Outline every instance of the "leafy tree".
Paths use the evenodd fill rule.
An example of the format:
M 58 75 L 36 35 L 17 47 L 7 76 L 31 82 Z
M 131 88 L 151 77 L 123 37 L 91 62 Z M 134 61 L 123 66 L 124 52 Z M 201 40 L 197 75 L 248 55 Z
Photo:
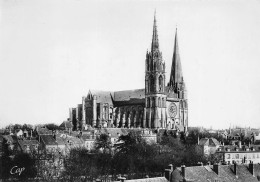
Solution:
M 82 148 L 74 148 L 72 149 L 71 149 L 68 157 L 65 161 L 65 170 L 64 174 L 67 178 L 68 180 L 73 181 L 74 181 L 80 178 L 78 177 L 83 177 L 83 179 L 94 180 L 92 179 L 96 178 L 101 175 L 106 175 L 110 174 L 110 169 L 111 169 L 110 165 L 111 163 L 112 157 L 110 154 L 104 153 L 89 153 L 88 149 Z
M 201 150 L 203 150 L 197 145 L 189 145 L 191 146 L 186 146 L 184 152 L 183 150 L 182 164 L 185 164 L 187 166 L 192 166 L 196 165 L 200 162 L 205 163 L 203 164 L 207 163 L 207 159 L 206 158 L 203 154 Z
M 30 178 L 34 178 L 36 176 L 37 172 L 35 162 L 29 154 L 21 153 L 14 156 L 9 157 L 11 156 L 4 155 L 1 157 L 2 165 L 3 166 L 1 173 L 2 171 L 2 178 L 5 179 L 15 180 L 16 179 L 20 181 L 26 181 Z
M 16 124 L 12 127 L 16 130 L 19 129 L 22 129 L 22 125 L 18 124 Z
M 100 150 L 100 148 L 103 152 L 104 153 L 108 153 L 106 152 L 110 153 L 111 151 L 112 145 L 111 140 L 109 136 L 110 135 L 105 134 L 101 134 L 100 136 L 96 138 L 95 143 L 94 145 L 96 150 Z
M 131 131 L 127 135 L 123 135 L 118 138 L 122 142 L 116 148 L 116 153 L 114 157 L 114 168 L 116 173 L 131 173 L 148 172 L 150 168 L 148 167 L 154 162 L 153 160 L 155 156 L 156 156 L 158 151 L 155 144 L 151 145 L 146 142 L 141 136 L 138 132 Z
M 222 155 L 224 154 L 218 153 L 214 153 L 216 154 L 211 154 L 206 157 L 206 159 L 209 163 L 210 161 L 210 164 L 219 163 L 223 161 L 223 156 Z
M 182 163 L 184 154 L 183 153 L 185 150 L 185 145 L 182 143 L 184 142 L 177 137 L 176 139 L 174 136 L 169 135 L 165 135 L 160 143 L 160 151 L 161 155 L 159 156 L 161 163 L 162 166 L 164 166 L 164 168 L 170 163 L 174 165 L 174 167 L 180 166 Z
M 46 124 L 45 127 L 50 130 L 58 130 L 59 128 L 59 126 L 53 123 L 49 123 L 51 124 Z
M 33 128 L 33 126 L 29 124 L 23 124 L 22 129 L 23 130 L 32 130 Z

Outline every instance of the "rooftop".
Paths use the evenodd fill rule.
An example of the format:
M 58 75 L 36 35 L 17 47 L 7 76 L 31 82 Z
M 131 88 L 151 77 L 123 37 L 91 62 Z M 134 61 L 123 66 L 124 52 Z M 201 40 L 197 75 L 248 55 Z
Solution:
M 213 181 L 211 182 L 218 181 L 228 181 L 249 182 L 254 182 L 258 181 L 260 173 L 260 165 L 258 164 L 253 164 L 254 172 L 254 177 L 252 174 L 249 169 L 248 165 L 236 165 L 236 174 L 234 169 L 234 165 L 219 165 L 218 168 L 218 173 L 215 171 L 213 166 L 212 165 L 208 166 L 199 166 L 185 167 L 185 177 L 187 181 L 194 181 L 198 182 Z M 183 179 L 182 170 L 181 168 L 177 168 L 173 173 L 174 179 L 173 181 L 179 181 Z

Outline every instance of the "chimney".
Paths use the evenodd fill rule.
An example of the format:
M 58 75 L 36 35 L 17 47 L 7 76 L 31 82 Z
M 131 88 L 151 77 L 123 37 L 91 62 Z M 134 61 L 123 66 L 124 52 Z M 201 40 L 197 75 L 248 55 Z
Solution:
M 236 176 L 237 176 L 237 164 L 238 163 L 234 162 L 234 171 L 233 171 Z
M 186 168 L 185 165 L 182 165 L 181 168 L 181 173 L 185 181 L 186 178 L 185 169 Z
M 124 177 L 118 178 L 120 181 L 121 182 L 125 182 L 126 180 L 126 178 Z
M 254 176 L 254 166 L 253 161 L 250 161 L 249 165 L 249 169 L 250 173 Z
M 53 132 L 53 137 L 56 141 L 56 133 Z
M 219 174 L 219 164 L 217 163 L 213 165 L 213 170 L 218 176 Z
M 241 148 L 242 148 L 241 141 L 238 142 L 238 147 Z
M 165 178 L 169 181 L 171 181 L 171 178 L 170 180 L 171 176 L 171 170 L 169 169 L 165 169 Z
M 202 162 L 198 162 L 198 166 L 203 166 L 203 163 Z
M 170 164 L 168 166 L 168 170 L 169 168 L 172 172 L 173 170 L 173 166 L 174 165 Z

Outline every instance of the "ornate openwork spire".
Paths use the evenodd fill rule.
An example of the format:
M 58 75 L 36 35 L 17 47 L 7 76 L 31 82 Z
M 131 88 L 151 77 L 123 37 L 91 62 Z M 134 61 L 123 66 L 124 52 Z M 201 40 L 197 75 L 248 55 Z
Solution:
M 172 87 L 176 87 L 177 86 L 178 88 L 178 84 L 183 83 L 183 77 L 181 63 L 180 59 L 178 43 L 177 32 L 177 27 L 176 29 L 175 40 L 173 56 L 172 60 L 172 64 L 171 71 L 170 80 L 168 85 Z
M 155 10 L 154 17 L 153 32 L 152 41 L 151 50 L 152 52 L 157 49 L 159 49 L 159 44 L 157 31 L 156 16 L 156 12 Z

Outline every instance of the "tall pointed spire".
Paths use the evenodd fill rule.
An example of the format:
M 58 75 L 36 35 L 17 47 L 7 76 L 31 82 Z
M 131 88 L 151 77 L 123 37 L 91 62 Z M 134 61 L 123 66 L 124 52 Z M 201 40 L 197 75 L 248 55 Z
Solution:
M 159 49 L 159 44 L 157 31 L 156 16 L 156 11 L 155 9 L 154 17 L 153 32 L 152 40 L 151 51 L 156 50 L 154 49 Z
M 177 84 L 183 83 L 183 79 L 181 63 L 180 59 L 178 43 L 177 32 L 177 27 L 176 29 L 175 38 L 174 49 L 172 61 L 171 73 L 170 77 L 170 81 L 168 85 L 172 87 L 175 87 L 179 85 Z

